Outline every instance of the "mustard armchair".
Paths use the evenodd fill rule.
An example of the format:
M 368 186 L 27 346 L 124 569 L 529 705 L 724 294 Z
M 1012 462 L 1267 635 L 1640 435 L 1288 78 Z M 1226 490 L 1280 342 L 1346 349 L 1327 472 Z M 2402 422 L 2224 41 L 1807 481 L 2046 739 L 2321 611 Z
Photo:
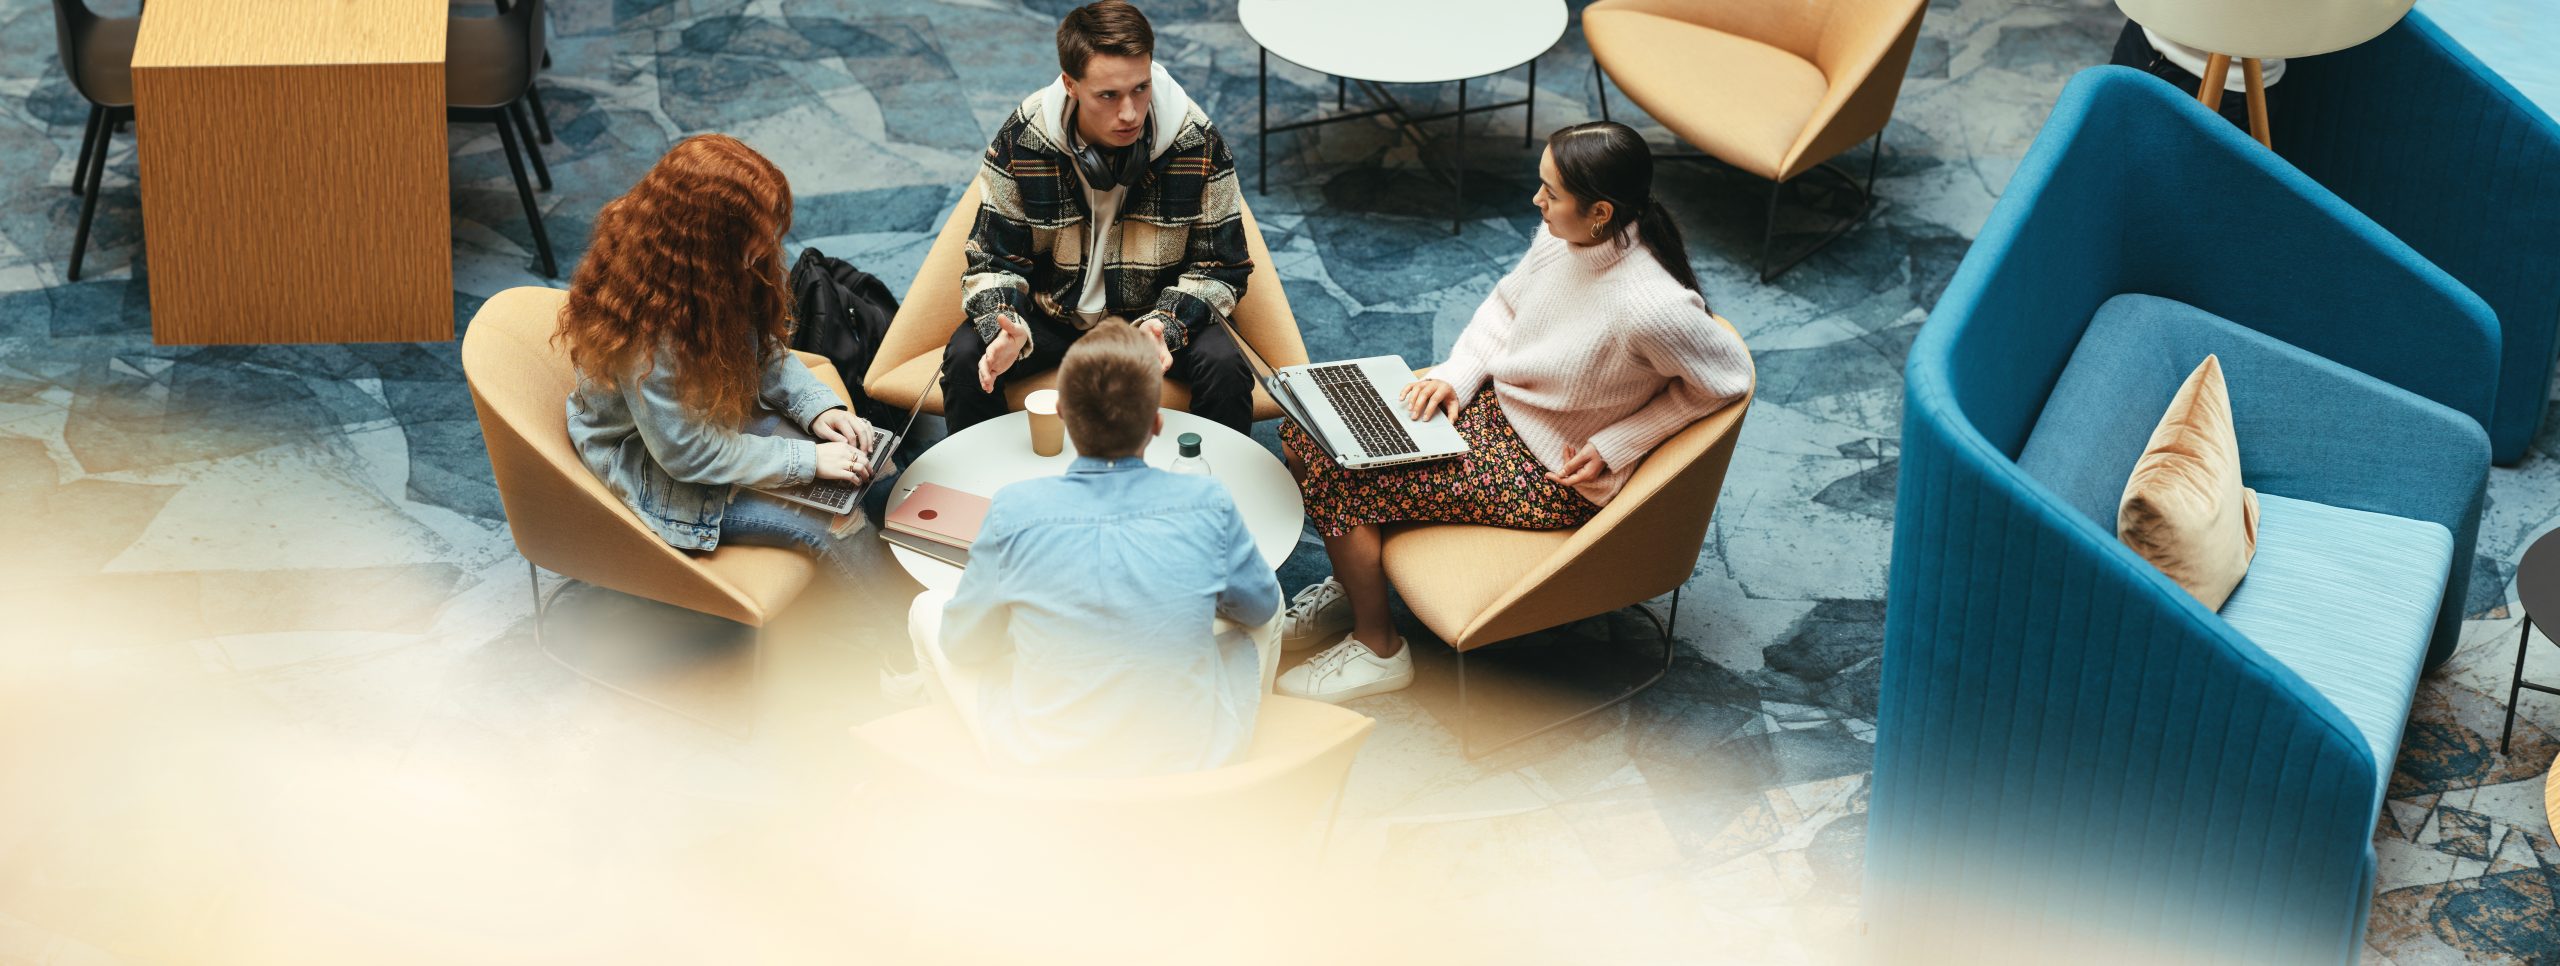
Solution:
M 816 563 L 800 552 L 774 547 L 724 546 L 704 555 L 669 547 L 581 463 L 567 434 L 566 403 L 577 377 L 567 354 L 551 342 L 567 292 L 536 286 L 505 290 L 486 301 L 469 324 L 462 345 L 463 366 L 512 537 L 525 558 L 536 593 L 536 638 L 545 653 L 588 680 L 693 718 L 690 713 L 602 679 L 556 653 L 541 633 L 547 601 L 541 592 L 539 571 L 546 570 L 594 585 L 759 627 L 802 592 L 814 576 Z M 821 356 L 798 353 L 824 383 L 849 399 L 843 380 Z
M 1758 264 L 1761 281 L 1771 280 L 1847 232 L 1872 211 L 1874 179 L 1882 143 L 1928 0 L 1598 0 L 1583 12 L 1583 27 L 1597 66 L 1603 118 L 1608 118 L 1607 81 L 1676 135 L 1708 156 L 1772 182 Z M 1780 192 L 1797 177 L 1817 170 L 1828 172 L 1858 194 L 1857 211 L 1773 269 L 1769 264 Z M 1864 186 L 1828 162 L 1871 137 L 1875 142 Z
M 983 184 L 974 180 L 945 222 L 914 279 L 865 377 L 866 392 L 873 398 L 903 409 L 936 388 L 944 349 L 965 318 L 961 296 L 961 278 L 966 266 L 965 246 L 981 206 Z M 1273 368 L 1306 363 L 1308 356 L 1268 250 L 1249 207 L 1241 215 L 1253 267 L 1232 319 L 1238 331 Z M 1007 386 L 1008 406 L 1019 408 L 1025 395 L 1037 389 L 1055 387 L 1055 370 Z M 1186 384 L 1168 378 L 1161 406 L 1187 411 L 1190 397 Z M 1283 412 L 1262 389 L 1255 389 L 1254 420 L 1277 419 Z M 939 397 L 925 403 L 924 411 L 941 414 Z
M 1681 588 L 1694 568 L 1754 390 L 1683 429 L 1653 449 L 1607 506 L 1581 527 L 1541 532 L 1439 522 L 1387 526 L 1381 554 L 1389 579 L 1414 616 L 1458 652 L 1461 681 L 1461 747 L 1470 758 L 1545 732 L 1629 699 L 1665 674 L 1677 650 L 1673 634 Z M 1476 749 L 1464 682 L 1468 651 L 1646 602 L 1666 594 L 1672 597 L 1670 619 L 1654 618 L 1664 633 L 1662 667 L 1647 680 L 1601 704 L 1482 749 Z

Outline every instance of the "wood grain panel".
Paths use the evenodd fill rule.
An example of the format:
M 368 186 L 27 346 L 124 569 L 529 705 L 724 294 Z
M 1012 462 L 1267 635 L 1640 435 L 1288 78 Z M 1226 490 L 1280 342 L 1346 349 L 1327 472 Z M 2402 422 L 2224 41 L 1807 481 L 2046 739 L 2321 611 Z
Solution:
M 151 0 L 142 20 L 133 62 L 134 67 L 263 66 L 443 62 L 448 4 L 445 0 Z
M 433 64 L 136 68 L 136 125 L 155 342 L 178 343 L 417 341 L 452 338 L 452 269 L 443 67 L 440 54 Z M 183 2 L 153 0 L 146 17 L 155 19 Z

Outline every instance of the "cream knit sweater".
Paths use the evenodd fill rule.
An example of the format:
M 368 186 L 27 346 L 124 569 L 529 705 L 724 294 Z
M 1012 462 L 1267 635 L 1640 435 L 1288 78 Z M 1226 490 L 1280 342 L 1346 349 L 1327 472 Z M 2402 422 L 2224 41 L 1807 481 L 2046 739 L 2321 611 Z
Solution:
M 1534 455 L 1552 472 L 1564 466 L 1567 445 L 1596 445 L 1607 467 L 1602 476 L 1576 489 L 1595 504 L 1607 505 L 1639 461 L 1661 441 L 1749 391 L 1753 373 L 1746 346 L 1707 313 L 1702 297 L 1675 282 L 1631 231 L 1616 241 L 1576 247 L 1541 228 L 1518 266 L 1497 284 L 1454 345 L 1451 357 L 1428 374 L 1453 386 L 1463 403 L 1490 380 L 1504 414 Z

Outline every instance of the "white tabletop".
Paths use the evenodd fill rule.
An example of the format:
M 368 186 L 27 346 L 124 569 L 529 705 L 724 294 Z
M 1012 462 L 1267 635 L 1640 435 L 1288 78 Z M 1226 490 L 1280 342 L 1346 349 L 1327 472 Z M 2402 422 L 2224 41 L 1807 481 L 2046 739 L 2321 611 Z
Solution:
M 1248 34 L 1270 53 L 1295 64 L 1336 76 L 1383 83 L 1436 83 L 1486 76 L 1521 66 L 1548 50 L 1562 37 L 1569 18 L 1565 0 L 1240 0 L 1239 17 Z
M 1303 527 L 1304 511 L 1299 488 L 1280 459 L 1249 437 L 1191 413 L 1162 410 L 1165 427 L 1144 454 L 1149 463 L 1162 468 L 1173 460 L 1181 433 L 1198 433 L 1213 475 L 1228 486 L 1264 558 L 1276 570 L 1295 547 Z M 1064 474 L 1077 454 L 1071 439 L 1056 457 L 1040 457 L 1031 450 L 1027 413 L 1014 412 L 968 428 L 931 446 L 907 468 L 889 505 L 893 509 L 915 486 L 928 482 L 989 497 L 1005 485 L 1022 480 Z M 893 544 L 892 552 L 903 567 L 928 589 L 947 593 L 957 590 L 961 569 Z

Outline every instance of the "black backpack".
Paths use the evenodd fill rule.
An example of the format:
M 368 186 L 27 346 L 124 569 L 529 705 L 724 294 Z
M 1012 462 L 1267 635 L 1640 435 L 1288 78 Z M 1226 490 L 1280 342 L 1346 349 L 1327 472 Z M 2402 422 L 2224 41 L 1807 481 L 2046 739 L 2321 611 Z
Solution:
M 903 411 L 890 412 L 867 395 L 862 382 L 900 305 L 883 282 L 846 261 L 826 255 L 813 247 L 804 249 L 791 270 L 789 281 L 800 322 L 789 343 L 793 349 L 816 353 L 829 359 L 843 376 L 852 395 L 854 412 L 875 423 L 903 416 Z

